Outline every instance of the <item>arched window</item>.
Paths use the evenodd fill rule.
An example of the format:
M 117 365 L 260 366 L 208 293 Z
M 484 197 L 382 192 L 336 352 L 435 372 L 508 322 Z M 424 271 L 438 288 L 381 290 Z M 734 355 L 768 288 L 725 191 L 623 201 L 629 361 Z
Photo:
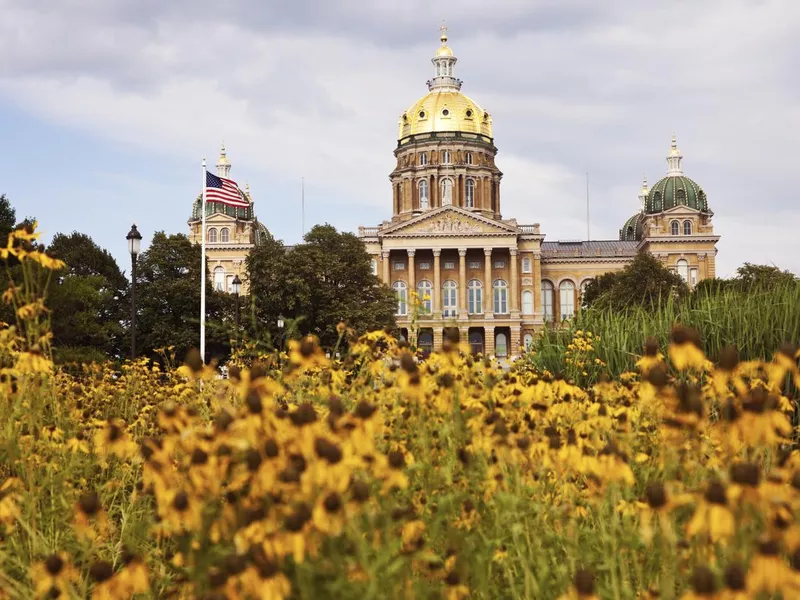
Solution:
M 582 298 L 585 294 L 587 286 L 594 280 L 590 278 L 591 279 L 586 279 L 580 283 L 580 292 Z
M 225 269 L 220 266 L 214 269 L 214 289 L 220 291 L 225 291 Z
M 418 187 L 419 191 L 419 203 L 420 209 L 427 209 L 429 205 L 428 196 L 428 181 L 423 179 L 419 181 Z
M 433 299 L 433 287 L 430 281 L 426 280 L 421 280 L 417 286 L 418 297 L 422 308 L 425 314 L 430 314 L 432 311 Z
M 466 152 L 466 163 L 469 165 L 473 165 L 473 153 L 471 152 Z
M 424 166 L 428 164 L 428 160 L 427 153 L 422 151 L 419 155 L 419 164 L 420 166 Z
M 224 243 L 228 243 L 230 240 L 230 234 L 229 229 L 226 227 L 220 230 L 220 241 Z
M 525 273 L 531 273 L 531 259 L 528 257 L 524 257 L 522 260 L 522 272 Z
M 661 193 L 657 191 L 654 194 L 653 209 L 657 211 L 661 211 Z
M 689 278 L 689 270 L 688 263 L 685 259 L 681 259 L 677 261 L 676 265 L 678 273 L 684 280 L 688 282 Z
M 493 284 L 494 296 L 494 312 L 497 314 L 508 314 L 508 285 L 506 281 L 502 280 L 495 280 Z
M 457 297 L 458 287 L 456 281 L 449 280 L 444 282 L 443 287 L 443 317 L 455 317 L 457 314 Z
M 534 341 L 533 335 L 529 333 L 526 333 L 523 338 L 523 342 L 524 350 L 528 352 L 532 350 Z
M 209 228 L 208 231 L 208 236 L 207 234 L 208 240 L 206 240 L 210 243 L 216 243 L 217 241 L 217 230 L 214 228 Z
M 501 332 L 496 335 L 495 342 L 495 355 L 499 358 L 506 357 L 508 354 L 508 347 L 507 338 L 506 334 Z
M 393 285 L 393 289 L 395 293 L 397 301 L 396 315 L 407 315 L 407 286 L 405 282 L 401 281 L 396 281 Z
M 449 151 L 447 150 L 442 150 L 441 155 L 441 164 L 445 165 L 449 165 L 451 162 L 451 156 Z
M 471 179 L 467 179 L 465 183 L 465 207 L 470 208 L 474 208 L 475 192 L 475 182 Z
M 453 187 L 453 183 L 452 179 L 446 178 L 441 180 L 441 206 L 453 204 L 452 203 Z
M 522 314 L 528 315 L 533 314 L 534 309 L 533 300 L 533 292 L 525 290 L 522 294 Z
M 689 220 L 685 220 L 683 223 L 683 234 L 686 235 L 692 235 L 692 222 Z
M 573 282 L 569 280 L 561 281 L 559 289 L 560 312 L 562 321 L 571 319 L 574 315 L 575 311 L 575 286 Z
M 483 312 L 482 305 L 482 283 L 478 280 L 471 280 L 468 285 L 468 314 L 479 314 Z
M 553 321 L 554 317 L 554 286 L 552 282 L 543 279 L 541 287 L 541 302 L 543 314 L 543 319 L 546 321 Z
M 680 234 L 680 226 L 679 221 L 675 220 L 670 223 L 670 229 L 671 235 L 675 235 L 676 236 Z

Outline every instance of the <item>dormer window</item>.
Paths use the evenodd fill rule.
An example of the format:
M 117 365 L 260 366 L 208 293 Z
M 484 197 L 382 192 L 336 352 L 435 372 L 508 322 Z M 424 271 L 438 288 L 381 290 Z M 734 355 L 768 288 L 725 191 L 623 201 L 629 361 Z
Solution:
M 442 115 L 446 117 L 449 116 L 449 110 L 446 108 L 442 110 Z
M 467 109 L 465 113 L 466 118 L 472 118 L 473 114 L 473 112 L 471 109 Z
M 686 193 L 684 189 L 678 189 L 676 193 L 676 200 L 679 205 L 684 205 L 686 202 Z
M 419 117 L 420 119 L 424 119 L 426 116 L 426 115 L 425 111 L 420 111 L 419 113 Z

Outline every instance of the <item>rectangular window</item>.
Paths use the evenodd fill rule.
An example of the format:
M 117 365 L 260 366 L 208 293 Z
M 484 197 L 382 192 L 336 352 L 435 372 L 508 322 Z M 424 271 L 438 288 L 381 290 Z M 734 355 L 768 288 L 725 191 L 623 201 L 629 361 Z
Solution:
M 469 261 L 468 266 L 469 269 L 480 269 L 481 265 L 480 261 Z
M 531 265 L 531 259 L 528 257 L 524 257 L 522 260 L 522 272 L 525 273 L 530 273 L 532 272 Z
M 494 261 L 494 268 L 496 269 L 500 269 L 505 268 L 506 265 L 504 260 L 496 260 L 498 261 Z
M 430 262 L 420 262 L 419 265 L 419 269 L 422 270 L 430 270 L 431 267 Z
M 419 156 L 419 163 L 422 167 L 423 166 L 427 165 L 427 154 L 426 152 L 422 152 Z
M 446 261 L 445 260 L 443 269 L 451 270 L 455 269 L 455 262 L 453 261 Z
M 693 268 L 691 269 L 690 270 L 690 283 L 693 287 L 697 284 L 698 276 L 698 270 L 697 268 Z
M 482 288 L 478 287 L 468 287 L 468 314 L 482 314 Z
M 395 262 L 394 265 L 394 270 L 397 271 L 405 270 L 405 263 L 403 262 Z

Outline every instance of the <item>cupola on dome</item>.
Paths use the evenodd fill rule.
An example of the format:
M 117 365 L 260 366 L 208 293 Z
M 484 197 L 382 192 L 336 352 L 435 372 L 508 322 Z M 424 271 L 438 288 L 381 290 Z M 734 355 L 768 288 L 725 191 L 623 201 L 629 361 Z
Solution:
M 400 118 L 398 139 L 402 139 L 419 134 L 445 132 L 462 132 L 492 137 L 492 118 L 481 106 L 460 91 L 462 82 L 454 76 L 454 68 L 457 60 L 448 44 L 447 28 L 442 26 L 441 43 L 432 60 L 434 67 L 434 77 L 427 82 L 429 93 L 422 97 L 404 112 Z

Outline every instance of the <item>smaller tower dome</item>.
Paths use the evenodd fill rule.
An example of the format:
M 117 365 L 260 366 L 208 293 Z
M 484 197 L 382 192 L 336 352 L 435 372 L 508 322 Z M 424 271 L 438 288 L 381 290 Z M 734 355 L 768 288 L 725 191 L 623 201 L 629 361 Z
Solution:
M 683 157 L 678 147 L 675 135 L 673 134 L 667 160 L 668 169 L 667 175 L 652 186 L 647 195 L 644 209 L 647 214 L 659 213 L 673 208 L 677 206 L 686 206 L 701 212 L 709 212 L 706 194 L 698 184 L 683 173 L 681 162 Z

